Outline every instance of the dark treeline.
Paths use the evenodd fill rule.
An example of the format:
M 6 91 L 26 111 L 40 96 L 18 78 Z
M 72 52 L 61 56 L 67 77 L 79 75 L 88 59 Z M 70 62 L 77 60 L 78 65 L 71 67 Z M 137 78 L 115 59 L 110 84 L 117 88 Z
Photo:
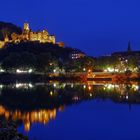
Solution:
M 35 71 L 42 72 L 53 72 L 54 69 L 59 69 L 59 71 L 65 70 L 63 71 L 68 72 L 85 72 L 89 70 L 90 69 L 92 69 L 96 71 L 113 70 L 118 70 L 115 72 L 121 72 L 125 70 L 138 70 L 138 66 L 139 58 L 136 56 L 131 56 L 124 60 L 121 60 L 119 57 L 115 56 L 108 56 L 95 58 L 87 56 L 79 58 L 80 59 L 73 59 L 71 58 L 71 54 L 75 51 L 80 52 L 80 50 L 75 49 L 67 47 L 65 48 L 60 47 L 56 44 L 52 44 L 35 42 L 21 42 L 16 44 L 14 43 L 8 43 L 4 48 L 0 50 L 0 59 L 1 67 L 6 70 L 27 69 L 31 68 Z
M 0 52 L 1 67 L 6 70 L 12 70 L 22 68 L 22 69 L 31 68 L 35 70 L 35 71 L 46 72 L 53 72 L 51 71 L 55 68 L 64 69 L 67 71 L 83 71 L 83 68 L 86 67 L 86 68 L 93 67 L 94 63 L 94 62 L 93 58 L 85 56 L 85 57 L 76 60 L 72 60 L 71 58 L 71 54 L 75 51 L 79 51 L 79 50 L 67 47 L 66 48 L 62 48 L 57 45 L 45 43 L 33 42 L 22 42 L 17 44 L 13 43 L 9 43 L 4 47 L 6 48 L 1 49 Z
M 61 64 L 63 60 L 68 60 L 68 56 L 70 52 L 73 50 L 69 48 L 63 49 L 65 48 L 61 48 L 56 45 L 50 44 L 41 44 L 38 42 L 22 42 L 18 44 L 12 44 L 14 43 L 9 44 L 3 49 L 0 52 L 0 56 L 2 67 L 7 70 L 9 69 L 26 68 L 33 68 L 38 70 L 41 71 L 47 70 L 48 67 L 50 70 L 59 65 Z

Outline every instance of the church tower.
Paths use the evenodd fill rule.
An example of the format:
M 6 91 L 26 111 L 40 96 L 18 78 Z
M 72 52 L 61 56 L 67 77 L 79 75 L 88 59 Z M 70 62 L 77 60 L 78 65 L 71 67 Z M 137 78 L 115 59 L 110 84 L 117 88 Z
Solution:
M 132 51 L 131 46 L 131 42 L 129 40 L 128 44 L 128 48 L 127 51 L 130 52 Z

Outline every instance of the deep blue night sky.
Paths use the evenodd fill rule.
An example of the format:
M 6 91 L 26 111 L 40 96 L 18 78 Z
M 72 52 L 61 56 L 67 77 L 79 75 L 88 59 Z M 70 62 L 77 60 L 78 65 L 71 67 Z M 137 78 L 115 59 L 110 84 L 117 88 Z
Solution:
M 114 51 L 122 50 L 126 50 L 127 46 L 129 40 L 131 40 L 132 44 L 134 50 L 140 50 L 140 5 L 140 0 L 1 0 L 0 17 L 1 21 L 11 22 L 20 26 L 22 26 L 23 22 L 29 22 L 32 29 L 36 30 L 39 29 L 47 28 L 49 32 L 56 35 L 58 41 L 64 41 L 66 45 L 71 47 L 78 48 L 90 55 L 105 55 L 110 53 Z

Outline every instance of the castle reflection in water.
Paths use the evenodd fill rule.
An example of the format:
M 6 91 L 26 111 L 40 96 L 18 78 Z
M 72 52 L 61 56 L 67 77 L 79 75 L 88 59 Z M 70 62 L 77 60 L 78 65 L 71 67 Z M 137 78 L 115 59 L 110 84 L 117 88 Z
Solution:
M 49 123 L 49 121 L 54 120 L 55 120 L 58 111 L 63 111 L 67 106 L 72 104 L 79 103 L 82 101 L 94 100 L 99 99 L 103 100 L 108 99 L 112 100 L 113 102 L 120 103 L 126 103 L 131 104 L 140 103 L 140 88 L 139 83 L 133 83 L 135 82 L 124 84 L 115 84 L 103 82 L 99 83 L 92 82 L 82 83 L 68 83 L 50 82 L 48 83 L 19 83 L 3 85 L 1 83 L 0 88 L 0 117 L 4 117 L 7 120 L 12 120 L 15 122 L 24 124 L 24 127 L 25 131 L 29 131 L 32 124 L 35 123 L 40 123 L 45 125 Z
M 45 125 L 46 124 L 51 120 L 55 119 L 56 117 L 56 109 L 48 110 L 44 110 L 46 109 L 36 111 L 24 112 L 19 111 L 21 110 L 10 111 L 5 108 L 3 107 L 5 106 L 0 106 L 0 116 L 4 116 L 6 119 L 7 120 L 11 119 L 16 122 L 16 121 L 20 121 L 23 122 L 25 131 L 29 131 L 30 129 L 30 125 L 33 123 L 41 123 Z M 62 107 L 60 107 L 59 110 L 62 111 L 60 110 L 64 108 Z

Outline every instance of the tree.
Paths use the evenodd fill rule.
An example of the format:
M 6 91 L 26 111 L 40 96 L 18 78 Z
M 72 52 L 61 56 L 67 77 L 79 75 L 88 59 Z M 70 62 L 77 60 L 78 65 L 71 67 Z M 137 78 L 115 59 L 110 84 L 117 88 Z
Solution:
M 94 62 L 95 62 L 93 58 L 89 57 L 85 57 L 77 59 L 73 60 L 70 60 L 65 66 L 66 71 L 81 72 L 83 72 L 84 67 L 86 70 L 89 69 L 93 69 L 94 67 Z
M 132 56 L 130 57 L 129 57 L 127 61 L 129 61 L 127 63 L 128 69 L 133 69 L 137 67 L 138 63 L 138 58 L 136 56 Z
M 38 61 L 37 65 L 38 63 L 37 67 L 37 70 L 42 71 L 48 72 L 52 72 L 53 69 L 58 66 L 58 60 L 49 53 L 42 53 L 38 55 L 37 58 L 37 63 Z
M 11 54 L 3 60 L 2 65 L 1 65 L 3 69 L 7 70 L 11 70 L 14 69 L 19 68 L 20 61 L 20 57 L 21 58 L 19 54 L 15 53 L 13 53 Z
M 3 60 L 2 64 L 2 68 L 6 70 L 10 70 L 21 69 L 19 68 L 25 69 L 34 68 L 36 64 L 36 60 L 34 55 L 32 53 L 24 52 L 20 54 L 18 53 L 12 53 L 7 57 Z

